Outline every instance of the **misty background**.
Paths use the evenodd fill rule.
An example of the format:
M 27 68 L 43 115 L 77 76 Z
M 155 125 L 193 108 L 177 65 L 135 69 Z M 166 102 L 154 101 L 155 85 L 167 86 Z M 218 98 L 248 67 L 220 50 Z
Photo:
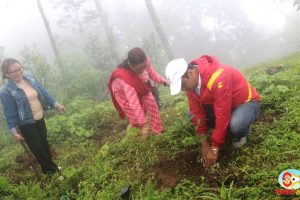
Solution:
M 26 71 L 36 76 L 47 87 L 62 99 L 71 99 L 77 96 L 85 96 L 97 99 L 102 99 L 107 97 L 106 83 L 110 73 L 126 56 L 128 50 L 136 46 L 143 48 L 151 59 L 157 71 L 164 75 L 164 68 L 168 61 L 174 58 L 182 57 L 189 61 L 204 54 L 215 55 L 223 62 L 241 68 L 246 67 L 259 62 L 286 55 L 300 50 L 300 21 L 299 0 L 184 0 L 87 0 L 0 0 L 0 61 L 7 57 L 15 57 L 23 63 Z M 64 90 L 63 94 L 57 90 Z

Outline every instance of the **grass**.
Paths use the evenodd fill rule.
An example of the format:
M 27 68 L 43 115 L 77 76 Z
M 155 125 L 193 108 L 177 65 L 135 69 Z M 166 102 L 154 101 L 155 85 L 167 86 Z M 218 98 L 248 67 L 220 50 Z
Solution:
M 132 199 L 181 199 L 282 199 L 273 192 L 281 187 L 277 180 L 279 175 L 283 170 L 292 168 L 300 170 L 300 152 L 299 148 L 300 138 L 300 109 L 299 105 L 300 97 L 300 66 L 300 53 L 280 59 L 260 64 L 246 71 L 247 76 L 251 83 L 256 87 L 263 97 L 261 119 L 252 126 L 252 132 L 245 147 L 238 150 L 232 148 L 229 141 L 221 151 L 218 164 L 212 168 L 205 170 L 200 163 L 200 140 L 194 133 L 194 127 L 186 113 L 188 107 L 187 100 L 184 94 L 174 97 L 170 97 L 163 88 L 161 94 L 164 105 L 161 114 L 166 132 L 160 136 L 151 136 L 146 143 L 141 143 L 136 136 L 137 130 L 130 128 L 126 128 L 126 122 L 119 120 L 110 102 L 91 104 L 88 100 L 80 99 L 74 101 L 69 113 L 64 116 L 55 116 L 47 121 L 50 142 L 54 148 L 54 158 L 63 168 L 62 173 L 66 178 L 62 181 L 57 180 L 58 175 L 53 176 L 50 180 L 44 177 L 40 183 L 35 180 L 29 168 L 21 168 L 15 163 L 14 157 L 24 155 L 17 145 L 9 145 L 1 150 L 0 175 L 0 195 L 2 199 L 58 199 L 62 197 L 66 199 L 118 199 L 122 188 L 131 185 Z M 17 181 L 13 179 L 16 173 L 23 169 L 23 176 L 17 176 Z

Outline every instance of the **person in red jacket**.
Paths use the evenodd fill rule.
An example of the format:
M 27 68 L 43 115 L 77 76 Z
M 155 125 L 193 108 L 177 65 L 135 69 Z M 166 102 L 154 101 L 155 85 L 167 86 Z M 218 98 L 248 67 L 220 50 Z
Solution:
M 224 144 L 228 128 L 234 138 L 233 145 L 238 148 L 242 146 L 246 143 L 246 138 L 250 131 L 250 126 L 256 119 L 259 113 L 260 103 L 260 97 L 258 93 L 238 70 L 228 65 L 220 63 L 216 58 L 212 56 L 204 55 L 192 61 L 188 64 L 182 59 L 177 59 L 168 63 L 165 70 L 166 76 L 170 82 L 171 95 L 174 95 L 183 90 L 187 92 L 188 100 L 193 123 L 197 126 L 197 132 L 202 138 L 201 142 L 203 159 L 205 167 L 209 167 L 215 163 L 218 157 L 219 148 Z M 208 128 L 214 128 L 211 138 L 211 144 L 208 143 L 205 135 Z

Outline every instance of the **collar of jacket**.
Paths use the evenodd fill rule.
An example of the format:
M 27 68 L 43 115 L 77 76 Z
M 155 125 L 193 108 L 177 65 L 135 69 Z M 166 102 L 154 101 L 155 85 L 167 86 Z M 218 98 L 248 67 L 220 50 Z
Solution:
M 18 89 L 18 88 L 15 82 L 9 79 L 6 86 L 8 87 L 6 88 L 10 91 L 13 91 L 17 89 Z M 28 76 L 24 75 L 23 78 L 24 79 L 30 83 L 30 85 L 32 85 L 32 81 L 31 80 Z
M 198 67 L 198 71 L 201 77 L 202 84 L 201 89 L 207 84 L 209 80 L 213 73 L 217 70 L 220 65 L 220 64 L 217 58 L 213 56 L 204 55 L 190 62 L 190 64 L 196 64 Z

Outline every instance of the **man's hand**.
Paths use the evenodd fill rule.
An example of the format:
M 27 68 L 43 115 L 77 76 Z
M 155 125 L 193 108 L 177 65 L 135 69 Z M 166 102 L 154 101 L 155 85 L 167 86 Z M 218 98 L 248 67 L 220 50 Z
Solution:
M 202 148 L 202 158 L 205 159 L 207 154 L 210 149 L 210 145 L 208 143 L 206 139 L 205 139 L 201 142 Z
M 204 167 L 207 168 L 214 165 L 216 163 L 218 156 L 218 154 L 213 154 L 212 150 L 208 151 L 208 152 L 205 159 L 204 160 Z
M 202 146 L 202 151 L 203 165 L 206 169 L 207 168 L 215 164 L 218 157 L 218 154 L 213 154 L 212 147 L 208 144 L 207 140 L 204 140 L 201 142 Z
M 21 134 L 17 133 L 15 135 L 17 141 L 20 142 L 26 140 L 24 138 Z

